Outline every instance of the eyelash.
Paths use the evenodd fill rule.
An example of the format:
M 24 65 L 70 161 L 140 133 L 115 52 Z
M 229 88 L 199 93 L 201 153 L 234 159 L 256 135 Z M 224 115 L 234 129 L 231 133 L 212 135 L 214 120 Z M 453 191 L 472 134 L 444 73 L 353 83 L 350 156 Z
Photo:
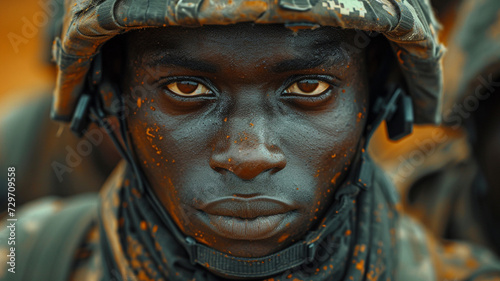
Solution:
M 302 75 L 298 76 L 294 76 L 288 79 L 288 81 L 284 84 L 285 86 L 280 89 L 280 94 L 284 97 L 288 99 L 300 99 L 306 101 L 315 102 L 313 101 L 319 102 L 328 99 L 331 95 L 334 89 L 339 87 L 340 81 L 338 78 L 326 75 Z M 331 86 L 321 94 L 314 96 L 296 95 L 288 93 L 285 93 L 285 90 L 292 86 L 292 85 L 301 81 L 304 80 L 318 80 L 327 83 Z
M 340 82 L 338 78 L 326 75 L 297 75 L 289 78 L 278 91 L 281 96 L 287 99 L 290 98 L 297 98 L 303 100 L 312 102 L 315 101 L 321 101 L 327 99 L 331 95 L 332 87 L 338 87 Z M 177 76 L 175 77 L 167 77 L 162 81 L 160 82 L 160 86 L 163 92 L 167 92 L 171 96 L 180 101 L 191 101 L 217 97 L 219 92 L 210 80 L 202 77 L 186 76 Z M 316 96 L 306 96 L 287 93 L 284 91 L 293 85 L 293 84 L 307 79 L 323 81 L 329 84 L 331 86 L 325 92 Z M 214 96 L 195 96 L 191 97 L 179 95 L 171 92 L 167 87 L 169 84 L 180 81 L 191 81 L 205 85 L 210 90 L 214 93 Z
M 172 97 L 180 101 L 192 101 L 206 99 L 213 99 L 217 97 L 218 91 L 211 81 L 207 79 L 202 77 L 188 76 L 177 76 L 173 77 L 168 77 L 164 78 L 160 81 L 159 85 L 162 91 L 168 94 Z M 181 96 L 170 91 L 167 86 L 172 83 L 181 81 L 191 81 L 205 85 L 207 89 L 213 92 L 214 96 L 205 95 L 203 96 L 191 96 L 193 97 L 185 96 Z

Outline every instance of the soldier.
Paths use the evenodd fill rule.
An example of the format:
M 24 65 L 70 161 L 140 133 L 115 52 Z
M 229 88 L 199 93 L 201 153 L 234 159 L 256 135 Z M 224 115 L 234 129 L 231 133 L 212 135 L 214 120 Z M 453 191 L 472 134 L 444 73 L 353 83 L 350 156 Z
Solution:
M 16 229 L 17 249 L 5 249 L 12 259 L 5 262 L 4 279 L 27 280 L 333 280 L 491 280 L 500 276 L 500 263 L 485 250 L 460 243 L 442 245 L 417 224 L 398 212 L 398 201 L 394 189 L 365 151 L 373 132 L 385 119 L 390 137 L 396 140 L 410 133 L 413 123 L 439 123 L 442 47 L 437 40 L 436 24 L 427 1 L 277 1 L 157 1 L 141 2 L 105 0 L 94 2 L 67 1 L 64 30 L 53 47 L 59 70 L 53 110 L 53 119 L 70 122 L 73 131 L 82 136 L 92 121 L 108 132 L 124 160 L 115 170 L 101 192 L 100 198 L 82 197 L 63 202 L 45 201 L 24 210 Z M 390 45 L 394 51 L 393 66 L 387 56 Z M 382 33 L 382 37 L 373 38 L 365 32 Z M 13 266 L 16 274 L 8 273 Z

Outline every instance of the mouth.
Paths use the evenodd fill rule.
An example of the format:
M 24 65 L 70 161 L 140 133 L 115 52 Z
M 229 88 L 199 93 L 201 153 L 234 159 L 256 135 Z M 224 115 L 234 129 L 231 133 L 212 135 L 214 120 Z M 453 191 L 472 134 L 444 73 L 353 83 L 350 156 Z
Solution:
M 259 196 L 251 198 L 225 197 L 205 204 L 200 208 L 202 220 L 212 229 L 221 236 L 232 239 L 239 240 L 259 240 L 271 237 L 283 230 L 288 224 L 292 222 L 297 215 L 296 208 L 291 204 L 272 198 Z

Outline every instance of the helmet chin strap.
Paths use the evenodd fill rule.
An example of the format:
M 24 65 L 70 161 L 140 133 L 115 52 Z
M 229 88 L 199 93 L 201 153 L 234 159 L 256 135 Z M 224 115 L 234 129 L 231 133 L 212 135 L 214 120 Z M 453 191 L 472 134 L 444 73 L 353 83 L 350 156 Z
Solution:
M 216 250 L 198 242 L 192 237 L 187 236 L 182 233 L 167 212 L 153 191 L 134 158 L 126 128 L 127 126 L 125 116 L 118 116 L 120 140 L 116 134 L 114 128 L 108 120 L 101 101 L 98 97 L 87 94 L 83 94 L 79 101 L 70 128 L 81 136 L 91 120 L 106 131 L 121 155 L 132 168 L 137 178 L 138 190 L 145 195 L 149 203 L 162 220 L 165 225 L 185 249 L 192 264 L 197 264 L 204 267 L 225 277 L 250 278 L 260 278 L 275 275 L 298 266 L 312 262 L 320 245 L 326 237 L 339 227 L 340 220 L 331 220 L 339 223 L 330 223 L 314 231 L 309 231 L 305 238 L 276 253 L 264 257 L 250 258 L 237 257 Z M 372 181 L 373 169 L 371 162 L 367 160 L 366 149 L 374 132 L 385 119 L 389 123 L 394 121 L 394 116 L 413 116 L 411 109 L 411 99 L 409 103 L 403 100 L 407 98 L 399 87 L 385 99 L 380 97 L 375 104 L 373 121 L 366 125 L 364 143 L 360 141 L 358 153 L 342 188 L 346 189 L 349 185 L 353 193 L 362 190 L 366 190 Z M 342 208 L 347 206 L 346 202 L 340 202 L 340 207 L 329 209 L 324 217 L 330 218 L 341 212 Z M 124 108 L 123 98 L 119 95 L 120 109 Z M 399 137 L 409 132 L 392 132 Z M 403 120 L 405 124 L 399 128 L 403 128 L 408 125 L 407 120 Z M 347 201 L 347 197 L 343 196 L 340 200 Z

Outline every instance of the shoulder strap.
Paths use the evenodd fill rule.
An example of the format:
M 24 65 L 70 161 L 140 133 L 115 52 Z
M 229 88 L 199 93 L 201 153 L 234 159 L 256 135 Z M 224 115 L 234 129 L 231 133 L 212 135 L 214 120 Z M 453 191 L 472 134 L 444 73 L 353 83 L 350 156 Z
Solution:
M 97 206 L 98 198 L 97 194 L 92 194 L 88 195 L 80 195 L 65 201 L 63 209 L 49 217 L 31 242 L 32 247 L 27 258 L 20 259 L 17 267 L 18 271 L 14 279 L 22 281 L 43 280 L 60 281 L 64 281 L 68 280 L 71 269 L 74 259 L 75 252 L 82 242 L 88 229 L 97 217 Z

